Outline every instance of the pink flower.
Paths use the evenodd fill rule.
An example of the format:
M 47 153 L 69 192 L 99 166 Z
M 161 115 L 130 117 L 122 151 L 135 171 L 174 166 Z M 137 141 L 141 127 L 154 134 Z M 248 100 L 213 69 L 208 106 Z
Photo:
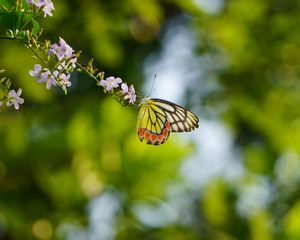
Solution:
M 70 87 L 71 86 L 71 82 L 69 81 L 70 75 L 71 74 L 67 74 L 67 75 L 64 73 L 59 74 L 58 71 L 55 71 L 54 74 L 55 76 L 58 80 L 58 85 L 61 86 L 65 93 L 66 93 L 66 87 Z
M 34 66 L 34 70 L 30 70 L 29 72 L 30 76 L 35 77 L 36 77 L 40 76 L 41 72 L 41 65 L 39 64 L 35 64 Z
M 45 0 L 45 2 L 44 6 L 42 10 L 44 13 L 44 17 L 48 16 L 46 15 L 50 16 L 53 16 L 52 12 L 50 11 L 55 10 L 53 3 L 52 4 L 51 0 Z
M 118 88 L 120 83 L 122 83 L 122 82 L 121 78 L 117 77 L 117 78 L 111 76 L 111 77 L 106 78 L 106 80 L 101 80 L 100 82 L 100 86 L 104 87 L 107 91 L 109 91 L 114 88 Z
M 56 80 L 55 79 L 55 78 L 51 72 L 51 71 L 46 68 L 44 68 L 42 73 L 41 76 L 40 82 L 39 80 L 38 82 L 40 83 L 45 82 L 46 84 L 46 89 L 50 90 L 52 86 L 56 86 L 57 84 Z
M 60 37 L 59 44 L 59 45 L 56 43 L 51 45 L 51 46 L 48 52 L 49 55 L 56 55 L 59 61 L 64 60 L 62 59 L 66 59 L 73 58 L 74 56 L 74 50 L 68 45 L 64 39 Z M 76 62 L 75 60 L 72 61 Z
M 126 83 L 122 83 L 121 87 L 122 89 L 123 94 L 125 95 L 124 98 L 126 101 L 128 98 L 129 102 L 129 103 L 133 104 L 136 100 L 136 95 L 135 90 L 133 85 L 132 85 L 128 88 L 127 84 Z
M 42 69 L 40 64 L 35 64 L 34 66 L 34 70 L 30 70 L 29 73 L 32 77 L 36 77 L 37 82 L 40 83 L 46 83 L 46 87 L 48 90 L 51 89 L 52 86 L 56 86 L 57 82 L 56 82 L 55 78 L 49 69 L 46 68 Z
M 22 89 L 20 87 L 17 92 L 14 90 L 12 90 L 8 93 L 7 106 L 15 105 L 14 106 L 17 111 L 19 108 L 19 104 L 23 104 L 24 103 L 24 99 L 20 97 L 21 93 L 22 93 Z
M 44 13 L 44 17 L 49 16 L 53 16 L 52 12 L 50 11 L 55 10 L 54 6 L 51 0 L 27 0 L 26 2 L 29 4 L 36 6 L 38 8 L 42 8 L 42 10 Z

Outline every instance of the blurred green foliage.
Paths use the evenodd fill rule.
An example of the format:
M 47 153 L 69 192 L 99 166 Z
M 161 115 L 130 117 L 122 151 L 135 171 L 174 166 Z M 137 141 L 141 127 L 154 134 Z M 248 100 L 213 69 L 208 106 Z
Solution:
M 195 32 L 199 56 L 212 55 L 224 59 L 225 64 L 214 72 L 221 89 L 191 101 L 215 110 L 217 120 L 222 121 L 229 128 L 234 139 L 234 150 L 239 152 L 244 174 L 234 183 L 226 181 L 223 175 L 211 179 L 201 189 L 186 183 L 180 174 L 180 165 L 195 152 L 195 145 L 179 140 L 173 134 L 168 142 L 158 147 L 149 146 L 138 141 L 135 130 L 137 110 L 128 107 L 124 108 L 101 92 L 92 81 L 82 74 L 72 75 L 74 83 L 69 95 L 65 96 L 59 91 L 47 91 L 44 86 L 36 84 L 28 73 L 36 61 L 21 43 L 1 39 L 0 52 L 0 66 L 13 81 L 13 86 L 23 88 L 25 103 L 18 112 L 1 106 L 0 126 L 0 239 L 72 239 L 64 230 L 68 224 L 79 227 L 68 232 L 88 229 L 91 224 L 88 209 L 89 203 L 108 192 L 117 193 L 120 199 L 119 211 L 115 214 L 115 239 L 215 239 L 219 240 L 240 239 L 300 239 L 300 188 L 300 165 L 299 76 L 300 36 L 297 29 L 300 23 L 300 2 L 296 0 L 285 1 L 275 0 L 235 0 L 219 1 L 220 11 L 208 12 L 191 0 L 183 1 L 136 0 L 118 1 L 70 1 L 54 1 L 55 8 L 54 17 L 43 19 L 45 37 L 56 43 L 61 35 L 74 49 L 83 51 L 80 61 L 84 62 L 92 56 L 98 68 L 106 72 L 106 76 L 115 75 L 139 88 L 143 86 L 143 62 L 151 53 L 161 51 L 159 39 L 163 35 L 172 19 L 183 16 L 185 25 Z M 134 214 L 133 208 L 139 203 L 148 204 L 150 216 L 161 203 L 168 205 L 169 198 L 168 191 L 173 184 L 176 192 L 173 200 L 191 203 L 182 213 L 179 209 L 157 211 L 166 219 L 164 223 L 158 224 L 159 218 L 154 218 L 155 226 L 148 225 Z M 272 197 L 266 203 L 258 198 L 258 208 L 240 209 L 240 202 L 255 199 L 258 187 L 265 187 Z M 203 87 L 201 80 L 186 90 L 195 97 Z M 202 118 L 211 118 L 206 107 L 200 114 Z M 172 214 L 177 216 L 177 221 L 167 221 Z M 186 214 L 190 222 L 180 222 Z M 105 239 L 99 235 L 92 239 Z M 201 125 L 197 133 L 201 135 Z

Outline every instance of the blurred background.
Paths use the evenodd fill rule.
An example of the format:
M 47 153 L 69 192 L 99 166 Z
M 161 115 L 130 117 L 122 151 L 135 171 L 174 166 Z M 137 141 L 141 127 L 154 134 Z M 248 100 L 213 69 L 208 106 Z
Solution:
M 113 0 L 63 1 L 53 0 L 55 8 L 54 15 L 43 20 L 45 38 L 57 43 L 61 35 L 74 49 L 83 51 L 79 61 L 83 63 L 94 57 L 97 69 L 105 71 L 106 76 L 118 76 L 148 96 L 155 75 L 155 89 L 150 96 L 173 101 L 188 108 L 200 116 L 200 128 L 191 133 L 171 134 L 167 142 L 160 146 L 150 146 L 139 142 L 136 132 L 136 118 L 138 109 L 123 107 L 100 90 L 85 74 L 73 74 L 71 91 L 66 97 L 60 89 L 48 91 L 29 76 L 29 71 L 38 60 L 31 58 L 32 53 L 19 42 L 0 40 L 0 67 L 7 70 L 6 75 L 13 80 L 13 88 L 22 88 L 25 102 L 19 111 L 2 107 L 0 115 L 0 239 L 17 240 L 31 239 L 104 240 L 133 240 L 137 239 L 154 240 L 223 240 L 246 239 L 256 240 L 283 239 L 300 239 L 300 117 L 299 113 L 300 87 L 299 77 L 300 37 L 298 30 L 300 23 L 300 1 L 262 0 L 126 0 Z

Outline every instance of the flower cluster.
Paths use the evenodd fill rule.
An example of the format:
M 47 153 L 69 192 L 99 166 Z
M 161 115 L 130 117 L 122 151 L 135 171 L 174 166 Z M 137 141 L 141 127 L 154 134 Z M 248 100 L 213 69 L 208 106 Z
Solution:
M 111 76 L 111 77 L 106 78 L 105 80 L 101 80 L 100 82 L 100 86 L 101 86 L 107 91 L 112 93 L 114 89 L 119 87 L 120 83 L 121 85 L 121 92 L 123 96 L 123 98 L 129 102 L 130 104 L 134 104 L 136 100 L 136 95 L 135 90 L 133 85 L 131 85 L 128 89 L 128 87 L 127 83 L 122 83 L 122 82 L 121 78 L 117 77 L 117 78 Z
M 75 64 L 77 60 L 74 54 L 74 50 L 68 45 L 64 39 L 60 37 L 59 40 L 59 44 L 56 43 L 51 45 L 51 46 L 48 52 L 49 55 L 55 55 L 58 59 L 60 61 L 65 65 L 66 65 L 66 61 L 69 61 L 67 62 L 72 64 L 71 65 L 75 67 Z
M 73 49 L 66 43 L 64 39 L 60 38 L 59 43 L 52 44 L 47 53 L 51 56 L 56 56 L 58 62 L 53 72 L 51 72 L 48 68 L 44 68 L 39 64 L 34 64 L 34 69 L 29 71 L 30 76 L 35 77 L 38 83 L 46 83 L 46 89 L 50 90 L 52 86 L 60 86 L 66 94 L 67 92 L 67 87 L 71 87 L 71 82 L 69 81 L 70 77 L 70 73 L 69 72 L 73 71 L 76 67 L 77 58 L 75 54 Z
M 61 86 L 64 91 L 66 92 L 66 87 L 70 87 L 71 86 L 71 82 L 69 81 L 70 75 L 71 74 L 60 73 L 56 70 L 52 73 L 49 69 L 45 68 L 42 69 L 41 65 L 39 64 L 35 64 L 34 66 L 34 70 L 30 70 L 29 73 L 32 77 L 36 77 L 36 79 L 38 83 L 46 83 L 46 89 L 50 90 L 52 86 L 56 86 L 57 85 Z
M 137 96 L 133 85 L 129 86 L 118 77 L 109 77 L 104 80 L 104 72 L 100 72 L 92 67 L 93 59 L 90 60 L 87 65 L 82 65 L 76 62 L 80 54 L 79 52 L 75 53 L 71 46 L 67 44 L 63 38 L 59 37 L 59 42 L 51 45 L 49 41 L 44 44 L 37 41 L 39 35 L 33 33 L 39 30 L 39 26 L 35 26 L 34 31 L 26 31 L 26 41 L 26 45 L 34 52 L 35 56 L 41 60 L 42 64 L 35 64 L 33 68 L 29 71 L 29 75 L 35 78 L 38 83 L 43 83 L 49 91 L 54 86 L 60 87 L 67 95 L 67 88 L 71 87 L 70 73 L 74 71 L 83 71 L 95 80 L 96 80 L 99 85 L 103 87 L 105 93 L 110 94 L 122 104 L 135 104 Z M 0 106 L 2 106 L 5 102 L 8 107 L 13 105 L 16 110 L 19 110 L 20 104 L 24 104 L 24 99 L 20 97 L 22 92 L 22 88 L 17 91 L 10 89 L 11 83 L 5 77 L 0 79 L 0 89 L 3 93 L 2 98 L 0 98 Z M 43 12 L 45 17 L 48 16 L 53 16 L 52 11 L 55 10 L 54 6 L 51 0 L 25 0 L 32 7 L 30 10 L 39 14 Z M 20 34 L 18 29 L 14 32 L 9 29 L 10 38 L 23 37 L 25 36 Z M 46 56 L 40 56 L 40 53 L 44 53 Z M 31 44 L 27 44 L 28 38 L 30 43 Z M 0 73 L 4 72 L 0 69 Z
M 38 8 L 38 9 L 42 9 L 42 10 L 44 13 L 44 17 L 49 16 L 53 16 L 52 12 L 51 11 L 55 10 L 54 6 L 51 0 L 26 0 L 27 3 L 32 5 Z
M 22 93 L 22 89 L 20 87 L 17 92 L 14 90 L 10 90 L 7 96 L 6 103 L 6 104 L 8 107 L 14 105 L 15 109 L 18 110 L 19 108 L 19 104 L 23 104 L 24 103 L 24 99 L 20 97 L 21 93 Z M 2 106 L 2 101 L 0 101 L 0 106 Z

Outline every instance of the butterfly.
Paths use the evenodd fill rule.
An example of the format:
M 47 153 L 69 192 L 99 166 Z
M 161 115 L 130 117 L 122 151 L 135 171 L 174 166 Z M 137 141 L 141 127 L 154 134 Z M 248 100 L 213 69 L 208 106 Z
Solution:
M 199 118 L 193 113 L 183 107 L 171 102 L 162 99 L 152 98 L 147 97 L 142 100 L 140 104 L 140 108 L 137 119 L 137 131 L 140 141 L 142 141 L 145 139 L 147 144 L 156 145 L 162 144 L 168 139 L 170 132 L 189 132 L 193 130 L 198 127 Z

